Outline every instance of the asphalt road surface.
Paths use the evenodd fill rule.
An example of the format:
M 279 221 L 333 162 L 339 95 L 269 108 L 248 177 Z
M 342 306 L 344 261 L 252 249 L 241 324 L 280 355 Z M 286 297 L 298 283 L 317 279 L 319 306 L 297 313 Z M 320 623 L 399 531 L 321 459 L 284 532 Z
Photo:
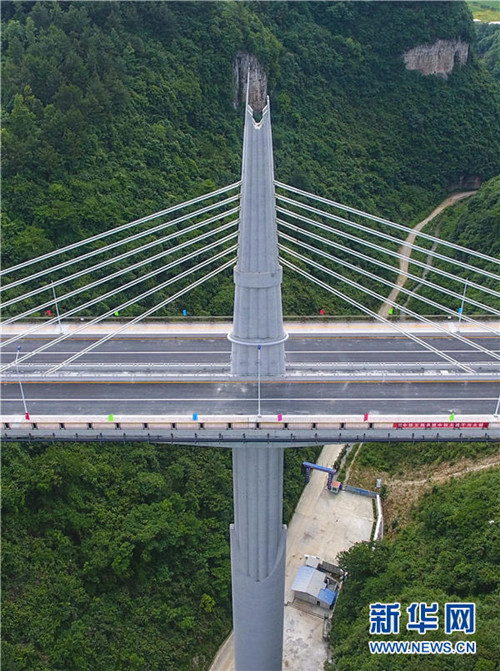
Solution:
M 52 382 L 30 381 L 30 371 L 43 364 L 55 364 L 92 343 L 92 338 L 66 340 L 27 361 L 34 366 L 20 368 L 28 411 L 38 414 L 94 414 L 123 413 L 135 415 L 144 413 L 175 414 L 250 414 L 256 412 L 258 391 L 256 382 L 240 382 L 227 380 L 230 346 L 226 337 L 129 337 L 110 340 L 78 360 L 78 367 L 71 368 L 72 374 Z M 266 414 L 335 414 L 364 412 L 434 414 L 444 413 L 481 414 L 494 412 L 499 394 L 498 362 L 489 357 L 492 365 L 489 378 L 465 381 L 447 380 L 443 370 L 451 368 L 448 362 L 428 370 L 437 372 L 421 378 L 373 381 L 368 378 L 335 380 L 291 378 L 281 382 L 261 381 L 261 413 Z M 337 363 L 347 371 L 353 368 L 363 369 L 378 364 L 413 363 L 408 371 L 416 370 L 421 365 L 439 362 L 439 357 L 410 340 L 400 337 L 375 336 L 351 337 L 329 336 L 291 337 L 286 344 L 288 370 L 313 369 L 320 371 L 335 369 Z M 149 368 L 159 370 L 197 371 L 205 365 L 212 371 L 210 378 L 193 381 L 121 379 L 111 382 L 114 374 Z M 462 362 L 487 362 L 489 356 L 451 338 L 431 337 L 424 339 Z M 2 380 L 2 414 L 23 412 L 19 381 L 14 367 Z M 498 352 L 498 338 L 474 337 L 475 342 Z M 25 354 L 44 343 L 46 339 L 23 340 L 21 353 Z M 99 382 L 82 382 L 81 372 L 102 371 Z M 13 342 L 3 353 L 3 364 L 15 358 L 16 346 Z
M 307 382 L 261 383 L 261 414 L 353 414 L 371 411 L 387 414 L 422 413 L 438 414 L 455 412 L 462 414 L 488 414 L 494 412 L 498 397 L 498 382 L 391 382 L 381 383 L 359 382 Z M 24 393 L 29 412 L 43 415 L 120 414 L 252 414 L 257 412 L 257 384 L 221 381 L 217 382 L 105 383 L 23 383 Z M 19 384 L 4 384 L 2 391 L 2 414 L 23 413 Z
M 111 339 L 77 359 L 74 363 L 125 365 L 143 363 L 152 365 L 214 363 L 229 366 L 230 342 L 224 337 L 212 336 L 170 337 L 119 337 Z M 307 337 L 290 337 L 286 343 L 286 353 L 287 365 L 307 363 L 344 362 L 445 362 L 441 357 L 408 338 L 396 336 L 313 336 Z M 435 336 L 424 336 L 423 340 L 461 362 L 499 362 L 490 356 L 451 337 Z M 85 337 L 81 338 L 75 337 L 66 340 L 28 359 L 29 363 L 58 363 L 95 342 L 96 338 Z M 22 348 L 21 357 L 50 341 L 49 336 L 21 340 Z M 476 336 L 469 339 L 498 354 L 500 350 L 500 339 L 489 336 Z M 18 342 L 9 345 L 1 350 L 1 362 L 6 363 L 15 359 Z

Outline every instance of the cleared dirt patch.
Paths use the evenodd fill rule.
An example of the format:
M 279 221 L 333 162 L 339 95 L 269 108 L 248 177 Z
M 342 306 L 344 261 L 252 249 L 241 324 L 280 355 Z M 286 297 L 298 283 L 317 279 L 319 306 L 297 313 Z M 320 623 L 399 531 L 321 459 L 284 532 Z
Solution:
M 373 488 L 376 477 L 380 477 L 387 490 L 387 496 L 383 502 L 385 536 L 394 536 L 397 532 L 398 528 L 404 526 L 410 521 L 411 511 L 421 496 L 426 492 L 430 491 L 434 485 L 443 483 L 455 478 L 463 477 L 469 473 L 500 466 L 500 449 L 495 454 L 488 454 L 481 458 L 471 459 L 465 458 L 458 460 L 454 463 L 447 462 L 409 471 L 403 475 L 391 475 L 387 473 L 361 467 L 356 463 L 351 470 L 349 481 L 351 485 Z

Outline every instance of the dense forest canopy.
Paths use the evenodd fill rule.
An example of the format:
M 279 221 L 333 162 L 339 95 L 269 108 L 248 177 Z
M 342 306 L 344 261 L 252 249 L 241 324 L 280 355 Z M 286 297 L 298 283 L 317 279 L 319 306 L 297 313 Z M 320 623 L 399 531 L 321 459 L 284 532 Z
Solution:
M 487 472 L 472 474 L 441 486 L 436 485 L 419 502 L 413 513 L 412 521 L 393 540 L 380 541 L 373 550 L 368 544 L 359 544 L 343 555 L 341 564 L 351 574 L 334 615 L 332 637 L 334 664 L 328 668 L 337 671 L 416 671 L 424 668 L 430 671 L 496 671 L 500 655 L 498 633 L 500 622 L 500 499 L 498 495 L 500 483 L 500 470 L 496 468 Z M 425 640 L 462 640 L 469 638 L 476 641 L 477 651 L 476 655 L 427 655 L 424 667 L 421 655 L 369 655 L 369 603 L 401 603 L 402 621 L 400 633 L 389 638 L 404 640 L 423 638 L 417 633 L 406 630 L 406 607 L 413 601 L 440 604 L 440 630 L 425 634 Z M 443 610 L 445 602 L 472 602 L 476 604 L 476 632 L 467 638 L 462 632 L 443 637 Z
M 500 172 L 499 86 L 476 55 L 474 23 L 466 4 L 459 2 L 325 2 L 167 2 L 36 2 L 7 2 L 3 4 L 3 80 L 2 93 L 4 162 L 3 207 L 6 266 L 163 208 L 238 179 L 241 167 L 242 111 L 234 108 L 233 64 L 239 51 L 255 53 L 267 72 L 272 111 L 277 179 L 408 224 L 443 196 L 447 187 L 472 176 L 485 180 Z M 418 44 L 431 44 L 437 39 L 459 39 L 472 45 L 466 66 L 456 66 L 448 79 L 406 70 L 401 54 Z M 336 305 L 330 296 L 289 274 L 284 289 L 285 313 L 314 313 L 321 306 L 334 315 L 347 312 L 349 305 Z M 232 282 L 230 272 L 189 295 L 185 302 L 191 314 L 232 314 Z M 177 314 L 180 306 L 174 304 L 166 313 Z
M 194 668 L 207 669 L 216 649 L 231 628 L 229 525 L 233 521 L 231 459 L 231 450 L 139 444 L 76 444 L 30 445 L 10 443 L 3 448 L 3 635 L 2 670 L 7 671 L 154 671 L 188 671 Z M 284 521 L 289 522 L 304 483 L 301 461 L 316 459 L 319 449 L 285 450 Z
M 486 24 L 480 23 L 476 28 L 478 37 L 477 42 L 478 53 L 483 62 L 486 67 L 497 80 L 500 81 L 500 24 Z M 500 10 L 499 12 L 499 21 L 500 19 Z
M 457 203 L 443 211 L 425 230 L 442 239 L 451 241 L 469 249 L 484 253 L 496 258 L 500 258 L 500 175 L 486 182 L 481 186 L 476 195 Z M 437 259 L 433 259 L 432 267 L 426 275 L 427 280 L 461 293 L 463 285 L 453 280 L 443 280 L 433 269 L 449 270 L 449 264 Z M 465 269 L 456 266 L 453 271 L 455 276 L 474 281 L 485 287 L 497 290 L 498 282 L 493 279 L 474 274 Z M 418 286 L 418 295 L 425 297 L 458 310 L 460 306 L 460 298 L 455 298 L 450 301 L 443 300 L 443 294 L 426 286 Z M 500 300 L 495 297 L 490 298 L 481 291 L 469 286 L 466 291 L 468 297 L 500 310 Z M 397 301 L 418 312 L 422 310 L 422 302 L 412 296 L 400 295 Z M 446 250 L 448 256 L 467 263 L 470 259 L 469 255 L 455 250 Z M 485 316 L 484 310 L 474 306 L 466 306 L 466 313 L 470 315 Z M 498 265 L 490 262 L 482 264 L 482 268 L 494 273 L 498 273 Z M 417 281 L 409 281 L 405 287 L 410 290 L 417 290 Z M 418 260 L 425 261 L 426 254 L 422 253 L 415 255 Z M 431 243 L 425 242 L 422 246 L 429 248 Z M 421 276 L 422 270 L 417 269 L 416 274 Z
M 31 2 L 2 2 L 3 263 L 8 266 L 235 181 L 240 173 L 243 111 L 234 107 L 233 65 L 238 52 L 254 53 L 266 69 L 272 110 L 276 177 L 282 181 L 404 223 L 413 223 L 465 178 L 477 177 L 486 183 L 475 199 L 441 221 L 443 233 L 479 250 L 486 235 L 494 248 L 491 213 L 497 205 L 500 141 L 497 31 L 481 32 L 477 46 L 472 16 L 463 2 Z M 230 587 L 228 525 L 232 518 L 230 456 L 226 451 L 153 448 L 147 445 L 9 445 L 4 450 L 3 587 L 3 667 L 8 671 L 204 669 L 230 627 Z M 386 541 L 375 551 L 357 547 L 344 561 L 352 576 L 339 609 L 334 631 L 338 668 L 366 668 L 357 653 L 365 643 L 367 602 L 373 598 L 454 596 L 479 600 L 481 621 L 492 623 L 480 636 L 480 660 L 458 668 L 491 671 L 499 654 L 494 634 L 498 616 L 498 527 L 479 527 L 474 516 L 497 506 L 498 474 L 485 474 L 437 491 L 422 503 L 398 545 Z M 463 40 L 471 45 L 467 65 L 455 68 L 447 79 L 404 69 L 403 52 L 438 39 Z M 194 314 L 231 314 L 233 279 L 228 275 L 189 296 L 184 305 Z M 285 282 L 284 306 L 287 313 L 311 313 L 324 306 L 331 315 L 348 311 L 290 275 Z M 285 519 L 289 520 L 303 483 L 300 463 L 315 453 L 287 451 Z

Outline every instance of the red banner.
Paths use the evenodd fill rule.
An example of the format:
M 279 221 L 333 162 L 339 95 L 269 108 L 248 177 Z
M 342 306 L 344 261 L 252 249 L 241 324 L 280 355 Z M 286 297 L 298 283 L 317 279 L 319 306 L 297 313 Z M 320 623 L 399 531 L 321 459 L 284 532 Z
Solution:
M 393 424 L 393 428 L 489 428 L 489 422 L 397 422 Z

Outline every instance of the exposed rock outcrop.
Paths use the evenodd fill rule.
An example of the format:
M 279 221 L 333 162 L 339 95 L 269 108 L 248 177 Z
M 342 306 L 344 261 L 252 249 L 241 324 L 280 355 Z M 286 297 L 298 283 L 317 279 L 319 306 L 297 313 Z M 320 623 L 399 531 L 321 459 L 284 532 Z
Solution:
M 247 76 L 250 72 L 249 84 L 250 83 L 249 103 L 255 112 L 261 112 L 266 103 L 267 93 L 267 76 L 262 66 L 255 55 L 243 52 L 239 52 L 236 56 L 233 68 L 234 78 L 234 107 L 236 109 L 241 101 L 246 99 Z
M 480 176 L 476 175 L 472 175 L 468 176 L 464 175 L 459 177 L 454 181 L 450 182 L 446 185 L 447 191 L 451 192 L 460 191 L 476 190 L 480 188 L 482 181 Z
M 437 40 L 434 44 L 420 45 L 404 53 L 403 57 L 407 69 L 419 71 L 426 75 L 439 75 L 446 78 L 453 69 L 457 61 L 462 66 L 467 63 L 469 50 L 469 44 L 460 40 Z

